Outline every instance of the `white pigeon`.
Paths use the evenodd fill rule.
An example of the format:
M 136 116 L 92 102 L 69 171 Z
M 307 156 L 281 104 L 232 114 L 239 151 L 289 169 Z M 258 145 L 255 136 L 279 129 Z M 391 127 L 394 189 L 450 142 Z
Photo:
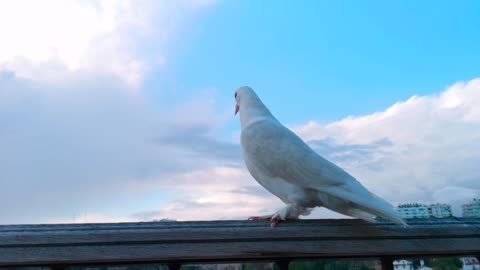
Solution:
M 374 221 L 376 216 L 390 220 L 398 224 L 406 225 L 392 205 L 370 192 L 352 176 L 342 169 L 319 155 L 314 151 L 294 133 L 279 122 L 271 113 L 251 88 L 247 87 L 240 87 L 235 93 L 236 106 L 235 115 L 240 112 L 241 132 L 241 142 L 245 164 L 250 173 L 257 182 L 284 202 L 286 206 L 272 215 L 250 218 L 254 219 L 271 219 L 271 226 L 275 228 L 280 220 L 296 219 L 301 215 L 308 215 L 313 207 L 324 207 L 339 213 L 369 221 Z

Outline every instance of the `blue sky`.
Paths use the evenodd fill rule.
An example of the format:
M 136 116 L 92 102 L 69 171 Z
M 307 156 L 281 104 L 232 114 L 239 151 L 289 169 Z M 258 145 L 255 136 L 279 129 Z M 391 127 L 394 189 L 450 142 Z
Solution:
M 234 117 L 234 91 L 243 84 L 253 87 L 277 118 L 296 132 L 320 154 L 344 168 L 370 189 L 394 204 L 406 202 L 449 202 L 456 207 L 480 194 L 480 174 L 476 168 L 480 158 L 478 140 L 480 133 L 480 72 L 479 1 L 288 1 L 224 1 L 206 0 L 160 1 L 146 0 L 130 1 L 14 0 L 0 3 L 0 79 L 0 186 L 0 223 L 75 222 L 98 222 L 160 219 L 230 219 L 274 212 L 283 204 L 253 181 L 244 167 L 238 140 L 240 129 L 238 118 Z M 318 210 L 311 217 L 335 217 L 333 213 Z M 29 198 L 12 206 L 8 203 L 19 197 Z
M 336 120 L 351 115 L 359 115 L 381 110 L 400 100 L 406 99 L 415 94 L 432 94 L 455 81 L 474 78 L 478 73 L 480 39 L 477 34 L 480 22 L 476 15 L 480 5 L 474 1 L 460 1 L 454 5 L 447 1 L 396 1 L 392 2 L 374 1 L 306 1 L 301 4 L 290 2 L 280 4 L 276 1 L 228 1 L 218 3 L 214 9 L 194 23 L 194 33 L 181 46 L 173 62 L 175 81 L 186 88 L 215 87 L 228 95 L 239 85 L 250 85 L 262 93 L 279 118 L 289 122 L 303 122 L 312 118 L 324 121 Z

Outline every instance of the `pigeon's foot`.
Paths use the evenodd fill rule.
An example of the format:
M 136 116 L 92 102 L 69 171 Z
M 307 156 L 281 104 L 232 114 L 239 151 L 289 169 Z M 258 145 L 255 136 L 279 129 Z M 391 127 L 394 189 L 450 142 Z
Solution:
M 274 215 L 267 215 L 263 216 L 253 216 L 248 218 L 248 220 L 257 221 L 261 221 L 270 220 L 271 222 L 271 228 L 276 228 L 281 220 L 278 218 L 273 218 Z
M 291 204 L 288 204 L 283 208 L 279 210 L 274 214 L 273 215 L 257 216 L 253 216 L 248 219 L 249 220 L 257 221 L 270 220 L 271 222 L 271 226 L 272 228 L 276 228 L 280 222 L 288 220 L 297 220 L 299 216 L 307 211 L 307 209 L 303 207 Z
M 273 219 L 271 221 L 271 227 L 272 229 L 277 227 L 281 220 L 277 218 Z
M 273 215 L 267 215 L 263 216 L 253 216 L 248 218 L 248 220 L 256 221 L 269 220 L 271 219 Z
M 300 207 L 292 204 L 288 204 L 290 205 L 287 205 L 283 208 L 279 210 L 273 215 L 271 217 L 271 226 L 272 228 L 276 228 L 280 222 L 288 220 L 297 220 L 300 214 L 304 212 L 306 208 Z
M 297 219 L 298 217 L 297 213 L 296 215 L 295 206 L 290 204 L 288 205 L 287 205 L 283 208 L 279 210 L 273 215 L 271 216 L 271 220 L 272 222 L 276 219 L 283 221 L 284 221 L 287 219 Z

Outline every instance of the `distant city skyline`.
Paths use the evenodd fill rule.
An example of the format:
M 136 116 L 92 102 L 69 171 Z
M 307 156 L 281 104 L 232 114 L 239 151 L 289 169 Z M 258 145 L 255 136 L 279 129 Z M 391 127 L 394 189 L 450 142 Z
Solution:
M 463 217 L 476 217 L 480 218 L 480 198 L 475 198 L 470 202 L 462 205 L 462 213 Z
M 399 204 L 396 208 L 402 217 L 407 219 L 412 218 L 438 218 L 453 217 L 452 208 L 450 204 L 436 202 L 431 204 L 426 204 L 413 202 Z M 474 198 L 470 201 L 467 201 L 461 205 L 462 209 L 461 215 L 456 215 L 459 217 L 476 217 L 480 218 L 480 198 Z
M 397 210 L 400 214 L 402 218 L 407 218 L 405 219 L 414 218 L 438 218 L 453 217 L 452 208 L 451 210 L 451 205 L 447 204 L 436 203 L 428 205 L 417 203 L 409 203 L 403 204 L 398 205 Z

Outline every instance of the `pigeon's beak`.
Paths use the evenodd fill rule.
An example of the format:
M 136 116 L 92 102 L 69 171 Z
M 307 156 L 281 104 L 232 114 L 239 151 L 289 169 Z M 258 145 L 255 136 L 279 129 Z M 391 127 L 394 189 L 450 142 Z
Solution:
M 235 112 L 235 116 L 238 112 L 239 110 L 240 109 L 238 104 L 236 104 Z

